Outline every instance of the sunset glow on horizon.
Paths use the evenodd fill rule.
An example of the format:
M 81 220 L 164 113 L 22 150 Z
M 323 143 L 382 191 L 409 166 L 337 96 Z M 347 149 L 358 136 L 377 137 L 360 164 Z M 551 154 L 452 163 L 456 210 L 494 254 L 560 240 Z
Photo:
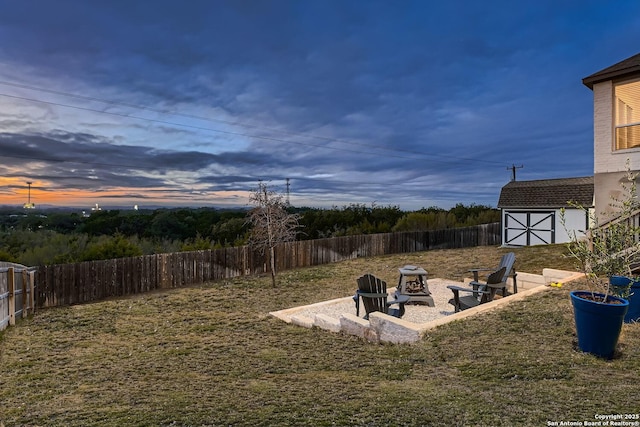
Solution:
M 211 207 L 215 206 L 224 207 L 241 207 L 249 204 L 249 192 L 241 191 L 214 192 L 206 195 L 180 194 L 180 192 L 170 192 L 161 187 L 156 188 L 136 189 L 118 188 L 98 191 L 80 190 L 49 190 L 45 181 L 33 181 L 31 187 L 31 194 L 30 199 L 36 208 L 43 206 L 68 207 L 81 207 L 89 209 L 97 203 L 104 207 L 113 206 L 131 206 L 138 205 L 139 209 L 146 206 L 189 207 Z M 4 187 L 5 191 L 0 194 L 0 205 L 15 206 L 23 206 L 29 199 L 29 194 L 27 181 L 16 178 L 0 178 L 0 188 Z

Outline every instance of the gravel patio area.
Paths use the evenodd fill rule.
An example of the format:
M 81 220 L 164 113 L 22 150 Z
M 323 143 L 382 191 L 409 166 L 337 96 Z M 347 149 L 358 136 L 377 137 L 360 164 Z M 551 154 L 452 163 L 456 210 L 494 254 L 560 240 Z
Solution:
M 446 287 L 450 285 L 465 286 L 462 283 L 444 279 L 437 278 L 427 279 L 427 284 L 435 303 L 434 307 L 410 304 L 405 305 L 406 312 L 402 319 L 416 324 L 426 323 L 431 321 L 454 313 L 453 306 L 447 302 L 452 298 L 453 294 L 451 290 Z M 351 296 L 287 310 L 290 315 L 299 315 L 313 319 L 318 314 L 323 314 L 335 318 L 339 318 L 341 314 L 347 313 L 356 314 L 355 304 Z M 391 298 L 396 288 L 389 288 L 390 299 Z M 364 308 L 361 304 L 360 317 L 364 317 Z

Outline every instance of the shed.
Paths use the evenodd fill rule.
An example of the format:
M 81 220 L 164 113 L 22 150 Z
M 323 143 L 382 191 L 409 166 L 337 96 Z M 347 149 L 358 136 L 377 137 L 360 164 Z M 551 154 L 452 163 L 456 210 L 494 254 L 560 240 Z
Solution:
M 593 176 L 585 177 L 552 179 L 525 181 L 512 181 L 502 187 L 497 208 L 501 209 L 502 229 L 502 245 L 507 246 L 524 246 L 544 244 L 563 243 L 570 241 L 570 232 L 575 230 L 579 234 L 587 230 L 589 225 L 589 214 L 571 205 L 570 201 L 592 210 L 594 203 L 594 181 Z M 565 208 L 565 225 L 562 225 L 560 211 Z

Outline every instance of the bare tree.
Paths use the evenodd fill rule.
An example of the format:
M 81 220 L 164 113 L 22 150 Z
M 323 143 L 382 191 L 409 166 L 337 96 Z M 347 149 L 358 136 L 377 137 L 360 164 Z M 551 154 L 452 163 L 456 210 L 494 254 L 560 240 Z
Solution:
M 257 189 L 250 197 L 250 202 L 255 206 L 248 212 L 248 221 L 252 226 L 250 238 L 250 244 L 259 248 L 262 254 L 266 254 L 269 260 L 273 287 L 277 286 L 276 285 L 275 247 L 279 244 L 289 241 L 295 240 L 296 235 L 299 224 L 299 215 L 287 213 L 286 204 L 283 200 L 283 196 L 269 189 L 267 184 L 260 182 Z

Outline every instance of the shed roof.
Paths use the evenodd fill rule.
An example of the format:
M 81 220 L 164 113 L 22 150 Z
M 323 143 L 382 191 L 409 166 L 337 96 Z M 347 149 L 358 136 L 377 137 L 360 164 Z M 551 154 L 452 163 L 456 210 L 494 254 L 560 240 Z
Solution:
M 594 84 L 606 81 L 620 78 L 629 77 L 636 75 L 640 76 L 640 53 L 615 64 L 597 72 L 587 77 L 583 78 L 583 84 L 592 89 Z
M 498 208 L 556 208 L 569 207 L 569 201 L 574 202 L 586 207 L 592 207 L 594 194 L 594 180 L 592 176 L 587 177 L 567 178 L 526 181 L 511 181 L 502 188 L 498 204 Z

